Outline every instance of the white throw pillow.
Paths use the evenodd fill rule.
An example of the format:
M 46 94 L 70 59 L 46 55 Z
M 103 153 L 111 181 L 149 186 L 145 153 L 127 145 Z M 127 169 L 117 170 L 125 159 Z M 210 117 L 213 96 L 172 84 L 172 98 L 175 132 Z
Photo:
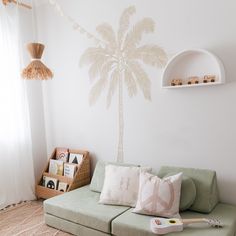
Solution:
M 133 212 L 142 214 L 158 216 L 169 217 L 175 217 L 178 215 L 179 211 L 180 195 L 181 191 L 182 173 L 181 173 L 161 179 L 157 176 L 142 172 L 140 175 L 139 190 L 138 198 L 136 206 Z
M 151 168 L 131 167 L 112 165 L 106 165 L 105 170 L 105 177 L 102 191 L 100 197 L 99 203 L 117 205 L 132 206 L 133 208 L 136 204 L 138 195 L 139 181 L 140 171 L 146 171 L 151 170 Z

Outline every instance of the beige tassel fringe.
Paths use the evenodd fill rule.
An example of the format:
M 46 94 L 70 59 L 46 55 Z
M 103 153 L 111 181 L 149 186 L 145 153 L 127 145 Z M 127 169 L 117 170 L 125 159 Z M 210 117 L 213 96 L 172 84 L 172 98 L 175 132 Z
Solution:
M 23 70 L 22 75 L 22 76 L 24 79 L 33 80 L 33 79 L 44 80 L 51 79 L 53 76 L 53 74 L 50 69 L 43 64 L 40 60 L 34 60 Z
M 38 80 L 44 80 L 51 79 L 53 76 L 53 74 L 50 69 L 43 64 L 40 60 L 42 56 L 44 48 L 44 45 L 39 43 L 31 43 L 27 45 L 27 48 L 31 56 L 32 60 L 32 62 L 23 70 L 22 75 L 23 78 L 29 80 L 37 79 Z

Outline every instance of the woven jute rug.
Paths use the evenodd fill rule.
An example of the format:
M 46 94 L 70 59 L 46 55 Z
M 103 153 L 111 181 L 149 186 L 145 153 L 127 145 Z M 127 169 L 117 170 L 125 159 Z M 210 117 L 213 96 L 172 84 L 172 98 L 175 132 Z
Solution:
M 42 201 L 34 201 L 30 202 L 22 203 L 16 206 L 0 211 L 0 236 L 57 236 L 69 236 L 70 234 L 61 231 L 48 226 L 45 224 L 44 219 L 43 206 Z

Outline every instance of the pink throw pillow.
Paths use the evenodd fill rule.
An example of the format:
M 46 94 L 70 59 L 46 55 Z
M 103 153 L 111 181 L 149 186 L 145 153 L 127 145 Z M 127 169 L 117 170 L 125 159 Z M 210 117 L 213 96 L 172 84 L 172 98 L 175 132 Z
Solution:
M 140 175 L 139 184 L 139 190 L 137 203 L 135 208 L 132 212 L 137 213 L 148 215 L 160 216 L 165 217 L 174 217 L 178 216 L 179 210 L 180 198 L 181 188 L 182 176 L 182 172 L 175 175 L 167 177 L 162 179 L 157 176 L 147 173 L 142 172 Z

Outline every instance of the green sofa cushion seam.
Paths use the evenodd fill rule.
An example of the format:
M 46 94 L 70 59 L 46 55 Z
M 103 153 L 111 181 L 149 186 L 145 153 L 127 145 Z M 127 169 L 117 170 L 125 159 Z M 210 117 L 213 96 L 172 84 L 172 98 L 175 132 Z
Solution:
M 56 216 L 49 213 L 45 213 L 48 215 L 58 218 L 62 220 L 64 220 L 71 223 L 75 224 L 80 225 L 89 229 L 95 230 L 106 234 L 111 234 L 111 232 L 105 232 L 95 228 L 92 228 L 88 226 L 77 223 L 67 219 Z
M 110 224 L 110 229 L 109 227 L 110 230 L 111 235 L 112 233 L 112 221 L 118 217 L 123 214 L 127 211 L 133 207 L 131 207 L 121 213 L 117 215 L 113 218 L 111 219 Z

